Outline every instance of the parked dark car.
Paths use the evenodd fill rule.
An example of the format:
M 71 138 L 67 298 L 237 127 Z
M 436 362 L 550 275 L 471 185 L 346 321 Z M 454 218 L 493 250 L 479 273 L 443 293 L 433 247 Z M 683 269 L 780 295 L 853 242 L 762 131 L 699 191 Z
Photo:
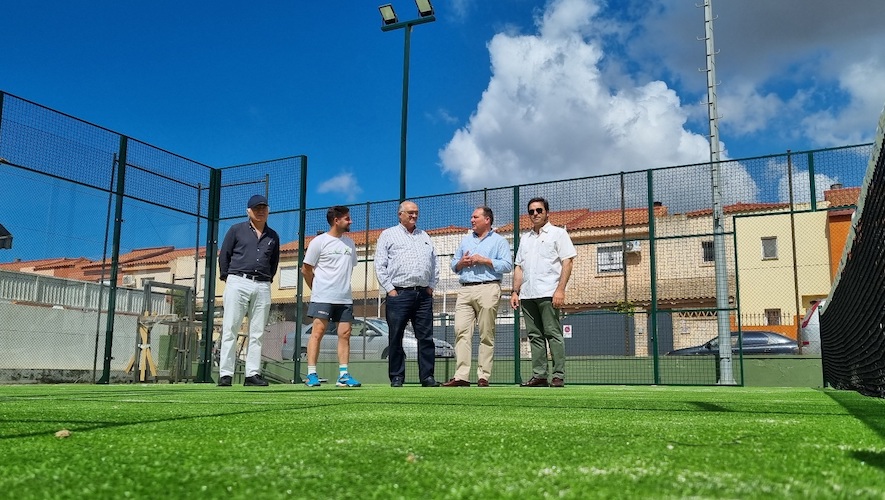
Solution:
M 743 353 L 747 355 L 762 354 L 799 354 L 797 341 L 780 334 L 769 331 L 751 331 L 743 330 L 741 346 Z M 701 345 L 670 351 L 665 355 L 716 355 L 719 351 L 719 341 L 718 336 Z M 731 332 L 732 349 L 733 353 L 738 353 L 738 331 Z
M 379 360 L 388 358 L 389 332 L 386 321 L 381 318 L 365 318 L 352 321 L 352 332 L 350 342 L 350 360 L 371 359 Z M 337 360 L 337 323 L 330 323 L 320 343 L 319 360 Z M 407 327 L 403 340 L 403 347 L 407 359 L 417 359 L 417 341 L 411 328 Z M 452 345 L 444 340 L 433 338 L 437 358 L 454 358 L 454 349 Z M 289 332 L 284 339 L 281 352 L 282 360 L 293 359 L 295 347 L 295 332 Z M 306 361 L 306 347 L 312 331 L 312 325 L 306 325 L 302 328 L 301 351 L 301 359 Z

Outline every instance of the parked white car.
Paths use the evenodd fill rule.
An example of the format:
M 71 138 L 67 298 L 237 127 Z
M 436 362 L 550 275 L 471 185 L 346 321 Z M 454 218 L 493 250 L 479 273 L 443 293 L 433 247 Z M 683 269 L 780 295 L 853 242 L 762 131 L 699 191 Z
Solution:
M 801 337 L 800 341 L 803 354 L 821 354 L 820 323 L 820 308 L 826 303 L 826 298 L 812 303 L 801 323 Z
M 389 346 L 389 332 L 387 323 L 385 319 L 377 318 L 355 319 L 352 324 L 352 332 L 350 342 L 350 360 L 354 361 L 363 359 L 374 360 L 387 359 Z M 325 333 L 321 342 L 319 360 L 337 360 L 337 349 L 338 339 L 336 323 L 330 323 L 328 329 Z M 403 347 L 407 359 L 417 359 L 417 341 L 411 328 L 407 327 L 403 340 Z M 454 348 L 450 343 L 434 337 L 436 358 L 454 358 Z M 286 334 L 282 346 L 282 359 L 287 360 L 293 359 L 295 347 L 295 331 Z M 302 360 L 306 360 L 306 347 L 312 331 L 312 325 L 307 325 L 302 328 L 302 333 L 300 354 Z

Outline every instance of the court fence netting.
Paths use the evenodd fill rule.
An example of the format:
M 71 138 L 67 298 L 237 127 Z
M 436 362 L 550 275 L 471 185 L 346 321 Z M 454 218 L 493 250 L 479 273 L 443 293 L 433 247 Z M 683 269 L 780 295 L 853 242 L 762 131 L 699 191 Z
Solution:
M 882 263 L 877 228 L 881 227 L 881 182 L 864 181 L 873 144 L 857 145 L 631 171 L 554 181 L 411 198 L 420 206 L 419 226 L 430 234 L 437 251 L 440 281 L 434 294 L 434 334 L 441 344 L 454 342 L 454 311 L 460 284 L 450 265 L 453 253 L 470 228 L 470 213 L 480 205 L 494 210 L 494 229 L 508 240 L 514 253 L 530 224 L 525 204 L 538 195 L 550 200 L 551 223 L 567 229 L 578 251 L 563 310 L 568 384 L 633 384 L 712 385 L 721 383 L 716 343 L 720 316 L 728 316 L 734 351 L 734 384 L 744 385 L 746 360 L 795 366 L 827 366 L 827 381 L 845 388 L 840 373 L 855 381 L 858 370 L 841 368 L 845 363 L 874 367 L 860 353 L 878 356 L 881 381 L 881 333 L 882 293 L 868 293 Z M 312 237 L 328 228 L 325 207 L 307 207 L 307 155 L 229 166 L 207 165 L 0 91 L 0 250 L 0 382 L 72 382 L 211 381 L 215 373 L 223 286 L 217 275 L 218 240 L 232 224 L 245 219 L 245 199 L 261 192 L 270 199 L 270 224 L 281 236 L 281 263 L 272 285 L 272 312 L 262 349 L 267 377 L 280 382 L 297 381 L 303 370 L 301 333 L 310 292 L 300 276 L 300 256 Z M 372 318 L 385 318 L 385 303 L 374 272 L 375 245 L 381 230 L 396 224 L 398 200 L 374 200 L 350 204 L 359 262 L 352 279 L 355 313 L 365 327 L 351 341 L 351 362 L 385 371 L 384 333 L 371 330 Z M 498 313 L 493 384 L 511 384 L 527 378 L 531 371 L 529 344 L 518 313 L 508 306 L 513 274 L 505 274 Z M 849 232 L 854 245 L 823 318 L 823 356 L 802 338 L 801 321 L 814 302 L 829 296 Z M 713 234 L 713 175 L 720 175 L 724 237 Z M 847 341 L 844 325 L 863 320 L 865 339 Z M 437 361 L 437 374 L 451 374 L 455 361 L 442 348 Z M 716 271 L 724 276 L 727 298 L 717 302 Z M 865 202 L 863 225 L 851 223 L 859 199 Z M 417 382 L 417 369 L 409 369 L 407 382 Z M 398 167 L 390 165 L 391 182 L 395 184 Z M 842 320 L 836 312 L 850 303 Z M 881 150 L 881 126 L 875 153 Z

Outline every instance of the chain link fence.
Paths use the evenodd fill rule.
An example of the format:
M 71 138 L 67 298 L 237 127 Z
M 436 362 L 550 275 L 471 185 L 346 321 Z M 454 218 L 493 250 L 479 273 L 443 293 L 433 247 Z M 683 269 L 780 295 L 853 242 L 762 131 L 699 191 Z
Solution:
M 301 156 L 221 168 L 204 165 L 7 94 L 0 94 L 0 181 L 6 195 L 0 205 L 0 221 L 13 235 L 15 246 L 0 251 L 0 379 L 56 381 L 139 380 L 129 363 L 150 345 L 155 362 L 167 351 L 155 378 L 207 380 L 212 369 L 212 345 L 217 336 L 223 283 L 217 280 L 217 240 L 233 224 L 245 218 L 245 200 L 254 193 L 266 194 L 272 207 L 269 223 L 283 238 L 280 270 L 273 283 L 273 313 L 263 349 L 268 362 L 285 362 L 280 354 L 287 335 L 299 330 L 310 294 L 300 279 L 300 256 L 312 236 L 328 229 L 324 208 L 305 208 L 307 158 Z M 428 231 L 436 245 L 441 280 L 435 293 L 435 337 L 454 344 L 454 309 L 459 284 L 449 265 L 454 251 L 469 230 L 473 208 L 486 205 L 495 212 L 494 228 L 508 239 L 514 252 L 530 225 L 525 204 L 536 195 L 549 199 L 552 223 L 567 229 L 578 251 L 563 310 L 569 384 L 717 384 L 716 318 L 727 314 L 733 331 L 767 331 L 793 341 L 792 353 L 754 351 L 735 334 L 735 382 L 743 383 L 741 356 L 806 357 L 798 323 L 812 301 L 827 295 L 834 277 L 872 146 L 861 145 L 720 162 L 725 233 L 727 309 L 719 309 L 716 298 L 712 176 L 710 163 L 416 198 L 421 211 L 418 226 Z M 352 280 L 356 316 L 384 318 L 384 304 L 374 273 L 375 242 L 383 229 L 397 224 L 397 201 L 372 201 L 351 205 L 352 232 L 361 259 Z M 512 273 L 502 282 L 492 383 L 517 383 L 531 373 L 528 344 L 518 313 L 509 308 Z M 147 310 L 162 314 L 187 314 L 186 325 L 167 319 L 197 340 L 182 344 L 196 367 L 191 372 L 172 374 L 178 343 L 159 323 L 145 340 L 142 335 Z M 145 309 L 144 286 L 153 282 L 190 288 L 192 307 L 176 307 L 176 288 L 158 290 Z M 452 373 L 455 361 L 446 357 L 438 360 L 438 373 Z

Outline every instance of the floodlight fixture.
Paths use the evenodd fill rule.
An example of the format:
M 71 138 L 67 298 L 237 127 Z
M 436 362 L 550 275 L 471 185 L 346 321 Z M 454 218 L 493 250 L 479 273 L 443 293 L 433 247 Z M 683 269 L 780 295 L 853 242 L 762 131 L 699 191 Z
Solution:
M 379 10 L 381 14 L 383 23 L 386 26 L 398 23 L 398 19 L 394 10 L 391 4 L 387 4 L 379 6 Z
M 434 15 L 434 11 L 430 0 L 415 0 L 416 5 L 419 13 L 421 17 L 426 17 Z
M 0 223 L 0 249 L 12 249 L 13 235 Z
M 402 28 L 404 32 L 404 54 L 401 129 L 400 152 L 400 201 L 404 201 L 406 196 L 406 146 L 408 111 L 408 100 L 410 43 L 411 33 L 414 26 L 435 21 L 434 11 L 430 0 L 414 0 L 420 17 L 400 22 L 397 17 L 391 4 L 379 5 L 383 23 L 380 29 L 384 32 L 397 30 Z

